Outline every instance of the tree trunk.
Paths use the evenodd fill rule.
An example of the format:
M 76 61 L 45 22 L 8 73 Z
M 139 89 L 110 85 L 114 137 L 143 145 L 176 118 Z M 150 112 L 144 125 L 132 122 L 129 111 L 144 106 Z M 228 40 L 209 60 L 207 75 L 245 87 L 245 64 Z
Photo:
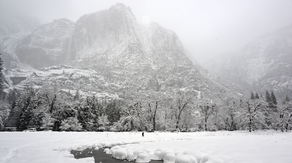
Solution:
M 153 131 L 157 130 L 156 129 L 156 120 L 155 122 L 156 117 L 155 119 L 156 116 L 154 114 L 153 121 Z
M 252 119 L 250 117 L 249 122 L 249 132 L 251 132 L 252 126 Z
M 209 130 L 207 128 L 207 118 L 205 116 L 205 131 Z
M 179 130 L 179 124 L 180 118 L 179 116 L 176 122 L 176 130 Z

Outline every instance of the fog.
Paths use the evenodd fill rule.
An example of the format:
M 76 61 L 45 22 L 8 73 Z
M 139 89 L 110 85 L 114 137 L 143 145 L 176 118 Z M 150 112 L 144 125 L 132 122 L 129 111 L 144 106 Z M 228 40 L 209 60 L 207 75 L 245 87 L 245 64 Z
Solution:
M 284 26 L 292 24 L 292 0 L 240 0 L 236 1 L 232 0 L 204 0 L 199 1 L 193 0 L 149 0 L 145 1 L 127 0 L 109 0 L 105 1 L 89 0 L 26 0 L 0 0 L 0 13 L 2 17 L 8 16 L 12 14 L 25 14 L 36 17 L 43 23 L 49 23 L 55 19 L 62 18 L 67 18 L 75 22 L 80 17 L 85 14 L 107 9 L 111 6 L 117 3 L 123 3 L 131 8 L 133 13 L 139 22 L 146 24 L 150 22 L 157 22 L 164 27 L 172 30 L 177 33 L 187 50 L 192 53 L 199 62 L 202 63 L 214 56 L 225 52 L 237 50 L 253 39 L 261 35 L 272 31 Z

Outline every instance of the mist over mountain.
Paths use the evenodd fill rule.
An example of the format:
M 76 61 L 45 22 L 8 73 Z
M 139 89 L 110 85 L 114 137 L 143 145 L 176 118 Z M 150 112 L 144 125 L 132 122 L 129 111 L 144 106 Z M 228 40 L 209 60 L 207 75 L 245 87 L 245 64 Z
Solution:
M 108 9 L 85 15 L 79 18 L 76 23 L 70 21 L 66 19 L 59 19 L 47 24 L 41 25 L 27 33 L 20 32 L 16 34 L 22 36 L 10 40 L 9 45 L 11 49 L 3 48 L 1 50 L 6 57 L 5 62 L 14 63 L 14 65 L 5 63 L 6 93 L 6 98 L 9 98 L 11 93 L 29 86 L 35 88 L 39 88 L 45 85 L 56 85 L 69 93 L 74 93 L 79 89 L 85 96 L 105 96 L 124 99 L 137 97 L 137 94 L 150 95 L 154 92 L 164 94 L 171 96 L 179 92 L 195 97 L 202 98 L 222 99 L 235 96 L 242 97 L 244 92 L 237 86 L 209 75 L 198 65 L 193 63 L 188 57 L 183 45 L 177 35 L 172 31 L 160 26 L 158 23 L 152 23 L 147 26 L 139 24 L 129 8 L 122 4 L 117 4 Z M 7 40 L 2 40 L 2 44 L 6 44 Z
M 280 97 L 284 98 L 286 94 L 291 95 L 292 93 L 292 74 L 291 70 L 292 66 L 292 25 L 290 25 L 269 33 L 268 33 L 257 38 L 252 41 L 243 48 L 236 52 L 227 53 L 211 60 L 206 63 L 206 66 L 210 72 L 230 81 L 244 86 L 249 90 L 258 92 L 263 93 L 267 90 L 274 90 Z
M 59 64 L 66 63 L 69 59 L 69 54 L 72 50 L 70 46 L 71 42 L 71 37 L 74 27 L 74 23 L 69 20 L 65 19 L 58 19 L 51 23 L 40 26 L 27 36 L 22 39 L 16 47 L 15 52 L 21 62 L 31 65 L 33 67 L 37 68 Z

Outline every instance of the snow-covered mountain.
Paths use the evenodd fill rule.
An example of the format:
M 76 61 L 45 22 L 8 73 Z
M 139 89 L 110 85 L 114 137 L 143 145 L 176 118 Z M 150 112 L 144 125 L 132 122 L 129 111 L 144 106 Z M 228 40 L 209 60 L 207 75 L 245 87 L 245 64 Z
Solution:
M 20 90 L 28 86 L 38 88 L 47 85 L 59 86 L 61 90 L 73 94 L 78 90 L 84 95 L 96 95 L 97 97 L 128 98 L 134 99 L 140 96 L 146 97 L 155 94 L 160 94 L 170 96 L 179 92 L 198 98 L 206 97 L 214 99 L 222 99 L 235 96 L 242 96 L 244 92 L 235 85 L 221 80 L 209 75 L 198 65 L 192 63 L 187 54 L 179 38 L 173 31 L 166 29 L 155 23 L 145 26 L 139 24 L 129 8 L 122 4 L 117 4 L 106 10 L 101 11 L 82 16 L 76 23 L 64 19 L 60 19 L 48 24 L 40 26 L 17 42 L 14 49 L 20 61 L 19 65 L 12 68 L 6 68 L 5 74 L 7 81 L 7 86 L 6 93 L 9 95 L 12 88 Z
M 39 21 L 37 19 L 30 17 L 17 15 L 4 15 L 0 16 L 0 38 L 2 38 L 11 35 L 21 33 L 30 32 L 40 25 Z
M 19 43 L 15 50 L 18 57 L 21 62 L 28 64 L 36 68 L 66 63 L 72 58 L 69 53 L 73 52 L 71 44 L 72 40 L 72 34 L 74 27 L 74 22 L 66 19 L 59 19 L 55 20 L 51 23 L 40 26 L 36 29 L 30 34 L 22 39 Z
M 291 25 L 269 33 L 268 33 L 252 41 L 239 51 L 222 55 L 215 58 L 207 63 L 207 67 L 210 72 L 230 81 L 240 84 L 244 85 L 252 91 L 264 92 L 266 90 L 273 90 L 278 93 L 278 95 L 283 97 L 286 94 L 292 94 L 292 29 L 292 25 Z

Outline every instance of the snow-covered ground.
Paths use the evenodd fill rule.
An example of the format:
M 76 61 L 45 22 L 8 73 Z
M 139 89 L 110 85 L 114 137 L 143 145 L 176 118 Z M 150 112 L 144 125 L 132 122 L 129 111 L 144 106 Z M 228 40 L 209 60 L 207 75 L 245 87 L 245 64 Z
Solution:
M 212 163 L 292 163 L 292 132 L 284 133 L 273 131 L 265 131 L 249 133 L 247 131 L 233 132 L 206 132 L 184 133 L 165 133 L 161 132 L 149 133 L 145 133 L 145 137 L 142 137 L 141 132 L 128 132 L 124 133 L 102 132 L 103 133 L 95 132 L 0 132 L 0 163 L 60 163 L 64 162 L 69 163 L 73 162 L 77 163 L 94 162 L 94 158 L 74 159 L 70 152 L 71 149 L 94 147 L 115 146 L 106 151 L 112 153 L 116 157 L 122 157 L 133 158 L 138 157 L 136 161 L 146 161 L 150 159 L 157 159 L 164 158 L 166 162 L 170 162 L 183 163 L 193 162 Z

